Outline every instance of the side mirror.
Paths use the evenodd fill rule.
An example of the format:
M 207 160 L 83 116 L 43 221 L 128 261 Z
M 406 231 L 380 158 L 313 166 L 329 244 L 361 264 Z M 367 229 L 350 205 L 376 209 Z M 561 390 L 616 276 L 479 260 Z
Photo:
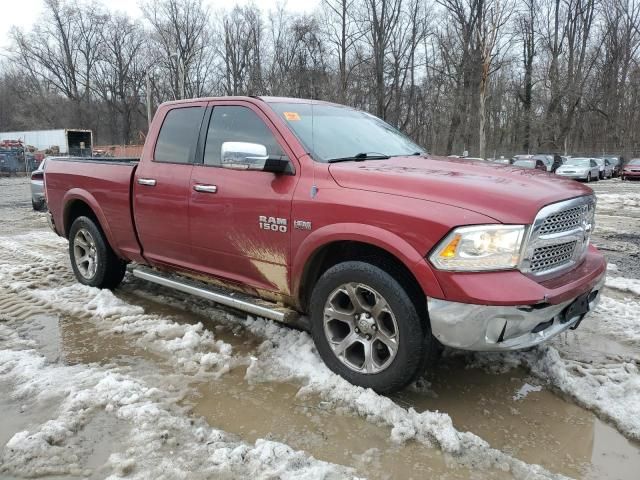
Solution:
M 230 169 L 262 171 L 276 173 L 291 173 L 291 166 L 289 160 L 286 156 L 281 156 L 275 157 L 267 155 L 267 150 L 265 146 L 260 144 L 245 142 L 223 142 L 221 149 L 221 167 Z

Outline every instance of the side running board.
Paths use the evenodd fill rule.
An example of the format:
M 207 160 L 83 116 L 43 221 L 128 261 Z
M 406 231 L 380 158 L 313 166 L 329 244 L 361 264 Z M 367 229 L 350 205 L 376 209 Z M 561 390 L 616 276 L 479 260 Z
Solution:
M 137 267 L 132 270 L 133 276 L 165 287 L 212 301 L 218 304 L 242 311 L 260 317 L 304 328 L 305 324 L 301 321 L 299 313 L 294 310 L 234 292 L 232 297 L 231 293 L 205 283 L 195 281 L 174 275 L 170 278 L 148 268 Z

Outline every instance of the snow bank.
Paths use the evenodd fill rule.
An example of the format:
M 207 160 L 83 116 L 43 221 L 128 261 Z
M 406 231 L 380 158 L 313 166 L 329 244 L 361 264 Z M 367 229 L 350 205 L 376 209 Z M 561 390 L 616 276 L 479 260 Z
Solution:
M 546 380 L 585 407 L 590 409 L 614 423 L 624 435 L 640 441 L 640 373 L 637 365 L 632 363 L 616 363 L 595 365 L 590 363 L 567 359 L 563 359 L 557 350 L 550 346 L 545 346 L 525 356 L 526 364 L 534 374 Z
M 463 353 L 469 357 L 469 366 L 490 369 L 497 364 L 513 366 L 522 366 L 551 387 L 569 396 L 582 406 L 595 412 L 600 416 L 610 421 L 626 436 L 636 440 L 640 440 L 640 376 L 638 365 L 630 362 L 597 364 L 566 358 L 555 348 L 549 345 L 541 345 L 534 349 L 524 352 L 494 353 Z
M 98 327 L 111 332 L 134 336 L 138 345 L 160 354 L 170 354 L 172 365 L 189 373 L 219 376 L 229 371 L 234 365 L 246 363 L 246 359 L 233 356 L 232 346 L 224 341 L 215 339 L 213 333 L 203 327 L 202 323 L 186 324 L 175 322 L 169 317 L 146 313 L 142 307 L 129 304 L 115 296 L 111 291 L 94 288 L 78 284 L 65 287 L 30 291 L 29 295 L 50 305 L 58 311 L 90 320 Z
M 81 432 L 99 415 L 106 415 L 114 422 L 122 425 L 128 433 L 117 436 L 121 451 L 112 452 L 106 465 L 100 467 L 100 476 L 114 479 L 124 475 L 136 479 L 167 478 L 189 478 L 195 474 L 200 478 L 231 478 L 340 479 L 354 476 L 351 470 L 316 460 L 281 443 L 259 440 L 251 446 L 230 438 L 226 433 L 209 427 L 204 420 L 186 417 L 177 403 L 179 396 L 153 387 L 118 371 L 85 365 L 66 366 L 51 364 L 33 350 L 13 350 L 19 346 L 15 338 L 2 336 L 0 343 L 0 384 L 12 387 L 11 395 L 28 409 L 36 409 L 44 397 L 59 399 L 58 417 L 14 435 L 7 443 L 0 459 L 0 473 L 30 477 L 45 475 L 92 475 L 82 462 L 91 454 L 89 442 L 81 440 Z

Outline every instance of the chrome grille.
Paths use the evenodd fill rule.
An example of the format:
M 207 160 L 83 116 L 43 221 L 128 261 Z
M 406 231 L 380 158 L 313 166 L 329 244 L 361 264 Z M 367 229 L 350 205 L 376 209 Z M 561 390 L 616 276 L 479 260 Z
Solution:
M 552 269 L 569 262 L 573 257 L 577 243 L 577 241 L 571 241 L 566 243 L 535 248 L 532 255 L 530 268 L 532 272 L 536 273 Z
M 571 268 L 584 258 L 589 244 L 590 235 L 594 225 L 595 203 L 595 196 L 584 196 L 550 205 L 541 209 L 530 228 L 529 237 L 524 247 L 522 260 L 520 264 L 521 271 L 540 277 L 546 278 Z
M 540 229 L 539 234 L 544 235 L 572 230 L 580 226 L 589 210 L 589 205 L 585 204 L 577 207 L 567 209 L 554 214 L 549 215 L 544 221 Z

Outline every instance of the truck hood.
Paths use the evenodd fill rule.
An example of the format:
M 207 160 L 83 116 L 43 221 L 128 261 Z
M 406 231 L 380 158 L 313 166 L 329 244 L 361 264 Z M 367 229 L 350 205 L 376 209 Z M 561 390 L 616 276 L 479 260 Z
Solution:
M 573 180 L 565 179 L 539 170 L 527 169 L 488 162 L 446 158 L 409 156 L 392 158 L 387 160 L 376 160 L 335 163 L 329 166 L 330 174 L 341 187 L 415 198 L 459 207 L 488 216 L 499 222 L 514 224 L 530 224 L 543 206 L 563 200 L 593 193 L 591 189 Z

